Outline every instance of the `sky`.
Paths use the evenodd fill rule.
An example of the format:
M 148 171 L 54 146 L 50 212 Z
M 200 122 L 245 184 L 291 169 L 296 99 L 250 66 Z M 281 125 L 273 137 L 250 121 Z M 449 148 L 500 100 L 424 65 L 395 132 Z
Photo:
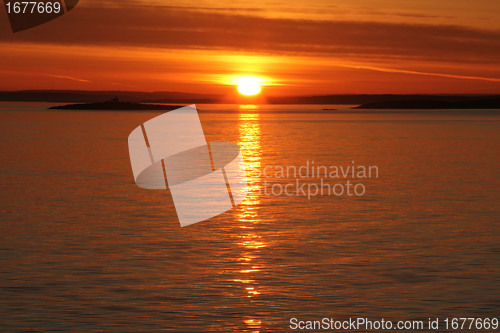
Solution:
M 234 84 L 240 76 L 257 76 L 263 86 L 263 93 L 275 96 L 298 95 L 381 93 L 407 94 L 419 93 L 500 93 L 500 1 L 484 0 L 301 0 L 269 0 L 265 1 L 223 0 L 148 0 L 80 0 L 79 5 L 67 14 L 40 26 L 16 33 L 11 32 L 4 6 L 0 7 L 0 90 L 51 89 L 159 91 L 176 91 L 196 93 L 225 94 L 235 89 Z

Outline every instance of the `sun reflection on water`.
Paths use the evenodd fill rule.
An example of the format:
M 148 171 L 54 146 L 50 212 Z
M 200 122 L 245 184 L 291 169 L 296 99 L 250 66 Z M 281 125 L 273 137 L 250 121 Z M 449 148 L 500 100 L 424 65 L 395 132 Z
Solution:
M 248 319 L 244 320 L 245 324 L 251 329 L 253 329 L 255 330 L 250 332 L 254 333 L 259 333 L 259 330 L 261 327 L 262 322 L 259 320 L 251 319 Z
M 261 142 L 260 115 L 257 113 L 250 114 L 242 112 L 239 116 L 239 138 L 238 145 L 240 146 L 244 160 L 242 167 L 246 169 L 248 184 L 248 195 L 246 199 L 242 204 L 242 208 L 239 213 L 239 222 L 258 222 L 258 216 L 256 212 L 260 201 L 259 197 L 260 187 L 260 175 L 259 171 L 261 167 Z M 241 105 L 239 110 L 247 110 L 248 105 Z M 259 106 L 251 105 L 252 109 L 258 109 Z
M 260 249 L 266 247 L 266 244 L 260 235 L 255 231 L 255 227 L 260 221 L 259 212 L 260 196 L 260 188 L 261 184 L 260 180 L 261 156 L 261 139 L 260 116 L 258 113 L 246 113 L 250 109 L 253 111 L 258 109 L 258 106 L 253 105 L 249 106 L 240 106 L 239 125 L 239 139 L 238 144 L 241 149 L 244 161 L 241 167 L 246 169 L 248 188 L 248 194 L 246 198 L 237 208 L 237 220 L 242 231 L 239 236 L 238 245 L 242 250 L 239 260 L 242 266 L 239 271 L 241 278 L 233 280 L 242 284 L 246 293 L 249 298 L 257 297 L 263 292 L 255 279 L 256 274 L 264 268 L 259 260 L 260 256 Z M 261 328 L 261 321 L 248 318 L 244 322 L 252 332 L 258 333 Z

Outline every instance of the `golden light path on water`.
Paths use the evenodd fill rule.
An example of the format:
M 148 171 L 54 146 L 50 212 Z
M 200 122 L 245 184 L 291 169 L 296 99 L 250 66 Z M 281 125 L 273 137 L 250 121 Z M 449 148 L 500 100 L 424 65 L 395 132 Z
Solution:
M 262 294 L 258 285 L 252 276 L 263 268 L 254 262 L 259 256 L 258 249 L 265 247 L 266 245 L 262 240 L 260 235 L 254 231 L 255 225 L 260 222 L 258 210 L 260 202 L 260 190 L 261 146 L 261 139 L 260 116 L 258 113 L 247 114 L 246 111 L 258 109 L 258 106 L 250 105 L 239 105 L 240 114 L 238 119 L 239 137 L 238 144 L 240 147 L 244 161 L 242 167 L 246 170 L 248 185 L 248 194 L 245 200 L 238 206 L 237 219 L 240 228 L 243 229 L 238 244 L 242 248 L 241 256 L 237 259 L 241 261 L 243 268 L 239 271 L 242 275 L 240 279 L 233 280 L 244 285 L 249 298 Z M 261 321 L 253 318 L 249 318 L 243 321 L 253 333 L 258 333 L 261 328 Z

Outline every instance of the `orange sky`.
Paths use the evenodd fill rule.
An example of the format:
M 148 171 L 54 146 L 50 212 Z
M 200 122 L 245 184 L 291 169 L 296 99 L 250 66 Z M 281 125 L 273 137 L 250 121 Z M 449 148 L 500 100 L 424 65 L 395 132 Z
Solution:
M 180 91 L 198 93 L 227 93 L 234 90 L 232 84 L 238 75 L 254 75 L 260 77 L 265 86 L 263 91 L 270 95 L 294 95 L 360 93 L 500 93 L 500 1 L 482 0 L 336 0 L 271 0 L 267 1 L 213 0 L 196 1 L 172 0 L 128 1 L 80 0 L 80 4 L 71 12 L 55 20 L 32 29 L 13 34 L 10 29 L 4 7 L 0 8 L 0 76 L 0 90 L 44 89 L 121 90 L 154 91 Z

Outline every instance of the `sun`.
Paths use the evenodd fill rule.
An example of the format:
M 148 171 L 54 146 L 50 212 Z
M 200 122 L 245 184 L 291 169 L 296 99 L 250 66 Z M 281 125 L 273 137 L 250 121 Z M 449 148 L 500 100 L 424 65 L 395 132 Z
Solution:
M 238 90 L 241 94 L 249 96 L 258 94 L 261 90 L 261 86 L 259 82 L 259 79 L 254 77 L 241 77 L 237 79 Z

